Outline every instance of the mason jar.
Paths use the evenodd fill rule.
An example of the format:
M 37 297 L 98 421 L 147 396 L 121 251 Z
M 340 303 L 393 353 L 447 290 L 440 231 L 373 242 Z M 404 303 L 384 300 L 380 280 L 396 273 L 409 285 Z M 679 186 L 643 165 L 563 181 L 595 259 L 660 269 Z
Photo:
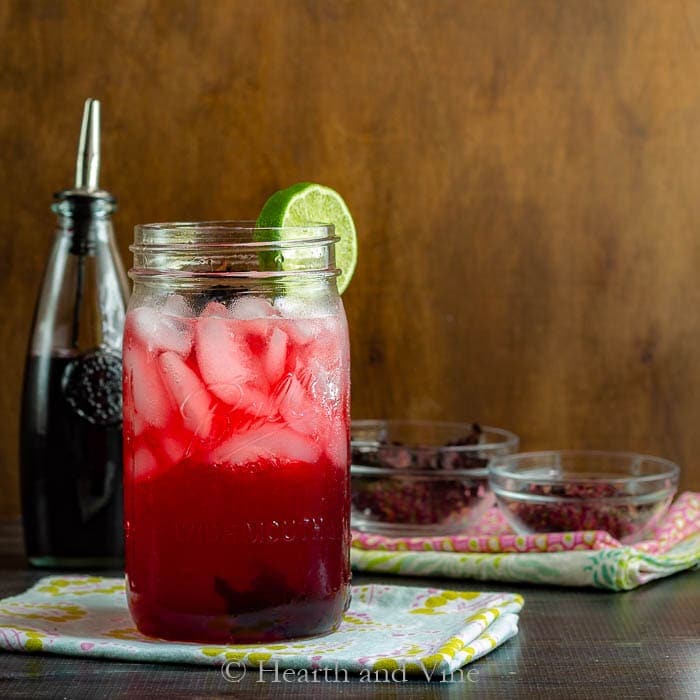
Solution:
M 124 338 L 124 468 L 127 595 L 132 616 L 141 633 L 166 639 L 208 642 L 268 641 L 321 634 L 337 627 L 349 603 L 349 419 L 350 367 L 347 322 L 336 285 L 333 226 L 313 225 L 300 228 L 258 228 L 251 222 L 147 224 L 135 228 L 134 265 L 129 274 L 135 284 L 127 313 Z

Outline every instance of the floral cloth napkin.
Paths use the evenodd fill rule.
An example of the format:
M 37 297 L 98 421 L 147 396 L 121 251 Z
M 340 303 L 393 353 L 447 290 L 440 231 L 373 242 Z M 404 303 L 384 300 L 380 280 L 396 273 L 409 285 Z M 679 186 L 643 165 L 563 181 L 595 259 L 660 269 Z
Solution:
M 80 576 L 44 577 L 27 592 L 0 601 L 0 649 L 24 652 L 47 652 L 70 655 L 136 661 L 206 664 L 222 667 L 228 663 L 257 669 L 333 669 L 354 673 L 401 670 L 406 674 L 440 679 L 492 650 L 518 633 L 518 613 L 524 601 L 518 594 L 465 592 L 389 585 L 353 586 L 352 603 L 339 629 L 325 636 L 283 643 L 221 646 L 168 642 L 142 636 L 135 628 L 128 612 L 123 579 Z
M 382 536 L 355 532 L 353 536 L 352 563 L 356 570 L 416 576 L 428 576 L 552 584 L 568 586 L 590 586 L 618 591 L 632 589 L 648 582 L 695 566 L 700 563 L 700 493 L 686 492 L 677 499 L 650 539 L 632 546 L 625 546 L 605 532 L 593 531 L 542 534 L 523 536 L 514 534 L 497 509 L 493 508 L 479 525 L 479 530 L 473 533 L 436 537 L 389 538 Z

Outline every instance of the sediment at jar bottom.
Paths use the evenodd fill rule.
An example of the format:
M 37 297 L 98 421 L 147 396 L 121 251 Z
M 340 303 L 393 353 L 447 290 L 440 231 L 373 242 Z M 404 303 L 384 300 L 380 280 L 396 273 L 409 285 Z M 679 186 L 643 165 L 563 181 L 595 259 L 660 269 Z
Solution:
M 129 597 L 130 612 L 140 632 L 148 636 L 173 641 L 228 644 L 233 643 L 258 643 L 297 639 L 324 635 L 337 629 L 350 602 L 350 585 L 327 600 L 313 601 L 295 601 L 259 611 L 237 615 L 211 615 L 180 613 L 143 601 L 137 594 Z

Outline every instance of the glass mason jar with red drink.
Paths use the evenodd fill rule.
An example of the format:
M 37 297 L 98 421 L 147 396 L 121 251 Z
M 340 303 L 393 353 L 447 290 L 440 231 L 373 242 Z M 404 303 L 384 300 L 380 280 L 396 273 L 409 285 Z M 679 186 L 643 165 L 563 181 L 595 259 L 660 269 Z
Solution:
M 262 229 L 251 223 L 215 222 L 196 224 L 155 224 L 136 227 L 132 276 L 134 288 L 126 319 L 124 342 L 124 457 L 127 596 L 132 615 L 140 632 L 160 638 L 209 642 L 266 641 L 326 633 L 338 625 L 349 602 L 349 342 L 345 314 L 336 286 L 333 226 L 313 225 L 300 230 Z

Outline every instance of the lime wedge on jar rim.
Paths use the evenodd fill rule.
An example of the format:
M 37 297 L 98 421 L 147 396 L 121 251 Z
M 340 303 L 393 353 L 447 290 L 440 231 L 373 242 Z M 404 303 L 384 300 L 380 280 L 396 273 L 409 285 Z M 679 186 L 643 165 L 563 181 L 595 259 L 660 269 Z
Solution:
M 300 238 L 308 237 L 303 228 L 312 224 L 333 224 L 338 240 L 335 245 L 335 253 L 336 265 L 340 271 L 337 281 L 338 291 L 342 295 L 351 280 L 357 261 L 357 243 L 355 226 L 347 206 L 341 196 L 334 189 L 314 183 L 299 183 L 274 193 L 265 203 L 256 223 L 256 227 L 297 227 L 296 231 L 285 232 L 285 236 Z M 285 267 L 284 256 L 277 255 L 278 264 L 284 271 Z M 290 249 L 285 253 L 290 263 L 289 267 L 293 267 L 292 253 Z

